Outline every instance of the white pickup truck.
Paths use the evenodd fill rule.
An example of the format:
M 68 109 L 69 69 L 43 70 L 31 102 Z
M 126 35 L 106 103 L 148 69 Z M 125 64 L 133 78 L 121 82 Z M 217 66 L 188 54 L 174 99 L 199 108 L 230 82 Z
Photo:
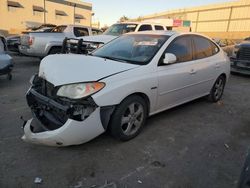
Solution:
M 85 54 L 90 52 L 98 48 L 116 38 L 126 33 L 132 32 L 151 31 L 162 31 L 167 30 L 167 27 L 163 25 L 158 23 L 138 22 L 121 22 L 123 23 L 118 23 L 114 24 L 111 26 L 102 34 L 94 36 L 84 36 L 78 37 L 74 39 L 65 39 L 65 40 L 63 44 L 62 53 L 72 53 Z
M 78 39 L 82 39 L 85 41 L 99 43 L 105 44 L 106 43 L 126 33 L 132 32 L 151 31 L 163 30 L 167 30 L 166 26 L 165 26 L 161 24 L 154 23 L 140 22 L 124 22 L 120 23 L 114 24 L 113 25 L 109 27 L 110 28 L 103 33 L 103 34 L 95 36 L 84 36 L 78 37 Z
M 65 37 L 70 38 L 75 38 L 84 36 L 95 35 L 99 34 L 102 32 L 98 29 L 94 29 L 89 27 L 84 26 L 70 25 L 62 25 L 56 27 L 50 32 L 41 32 L 31 33 L 25 34 L 21 36 L 21 44 L 19 48 L 20 53 L 25 54 L 23 55 L 38 57 L 42 58 L 50 54 L 55 54 L 61 51 L 63 41 Z

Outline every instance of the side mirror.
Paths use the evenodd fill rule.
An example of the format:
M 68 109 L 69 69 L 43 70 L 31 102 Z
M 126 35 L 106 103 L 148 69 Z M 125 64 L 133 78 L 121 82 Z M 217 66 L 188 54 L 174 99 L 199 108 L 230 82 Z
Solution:
M 172 64 L 176 62 L 177 60 L 177 58 L 174 54 L 170 53 L 166 53 L 164 58 L 163 61 L 164 64 Z

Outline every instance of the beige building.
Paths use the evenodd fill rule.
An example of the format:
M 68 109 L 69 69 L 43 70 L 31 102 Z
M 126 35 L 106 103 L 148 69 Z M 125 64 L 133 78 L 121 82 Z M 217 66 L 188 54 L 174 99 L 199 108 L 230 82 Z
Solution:
M 74 24 L 87 26 L 91 26 L 92 10 L 92 4 L 83 2 L 79 0 L 0 0 L 0 32 L 8 32 L 9 34 L 18 33 L 25 30 L 29 25 L 37 25 L 45 23 L 58 25 L 65 24 Z
M 143 20 L 151 19 L 155 18 L 160 19 L 165 18 L 169 18 L 185 20 L 191 20 L 191 25 L 192 31 L 197 32 L 203 33 L 212 37 L 227 38 L 240 39 L 245 37 L 250 36 L 250 0 L 241 0 L 237 1 L 234 1 L 226 3 L 212 4 L 211 5 L 182 9 L 153 14 L 142 17 Z

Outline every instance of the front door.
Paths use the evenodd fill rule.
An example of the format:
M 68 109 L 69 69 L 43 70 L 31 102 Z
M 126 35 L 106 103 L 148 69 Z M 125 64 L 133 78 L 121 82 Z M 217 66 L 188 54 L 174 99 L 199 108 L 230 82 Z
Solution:
M 196 63 L 193 59 L 193 55 L 192 42 L 190 35 L 186 35 L 178 37 L 172 41 L 163 54 L 158 66 L 158 94 L 157 107 L 157 111 L 161 111 L 183 103 L 192 99 L 195 94 L 193 91 L 194 83 L 196 75 Z M 170 53 L 174 54 L 177 58 L 177 62 L 170 64 L 166 65 L 162 63 L 165 53 Z

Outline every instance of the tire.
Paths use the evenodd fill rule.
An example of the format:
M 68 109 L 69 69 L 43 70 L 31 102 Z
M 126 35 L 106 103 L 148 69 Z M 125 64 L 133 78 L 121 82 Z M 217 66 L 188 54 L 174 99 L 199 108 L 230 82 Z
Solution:
M 141 131 L 146 121 L 147 115 L 147 106 L 145 100 L 139 96 L 135 95 L 125 99 L 124 101 L 119 104 L 113 113 L 109 127 L 110 132 L 112 136 L 119 140 L 123 141 L 127 141 L 137 136 Z
M 224 92 L 225 84 L 226 84 L 226 80 L 225 76 L 222 75 L 218 77 L 214 85 L 213 84 L 213 88 L 212 88 L 208 97 L 208 98 L 210 102 L 214 102 L 214 103 L 219 101 L 221 99 Z
M 12 80 L 12 74 L 10 73 L 7 74 L 7 79 L 10 80 Z
M 61 51 L 61 47 L 52 47 L 49 52 L 49 55 L 56 54 L 60 53 Z

